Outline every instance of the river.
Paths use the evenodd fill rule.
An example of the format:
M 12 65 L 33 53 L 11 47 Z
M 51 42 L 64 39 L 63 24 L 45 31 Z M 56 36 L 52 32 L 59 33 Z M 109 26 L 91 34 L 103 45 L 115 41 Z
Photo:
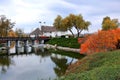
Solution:
M 68 55 L 73 53 L 69 52 L 66 52 L 61 51 L 61 53 L 63 53 L 63 54 L 60 54 L 60 51 L 58 55 L 57 50 L 56 52 L 52 52 L 46 49 L 42 48 L 35 47 L 34 50 L 34 52 L 31 52 L 32 48 L 29 48 L 28 53 L 24 53 L 24 49 L 22 48 L 17 49 L 19 53 L 20 54 L 16 54 L 15 51 L 15 48 L 10 49 L 10 53 L 13 55 L 0 56 L 0 80 L 52 80 L 59 77 L 64 75 L 66 70 L 71 63 L 73 63 L 79 59 L 83 57 L 77 53 L 74 53 L 74 56 Z M 66 53 L 66 55 L 64 55 L 64 53 Z M 13 54 L 14 52 L 15 54 Z M 75 57 L 76 56 L 78 57 Z

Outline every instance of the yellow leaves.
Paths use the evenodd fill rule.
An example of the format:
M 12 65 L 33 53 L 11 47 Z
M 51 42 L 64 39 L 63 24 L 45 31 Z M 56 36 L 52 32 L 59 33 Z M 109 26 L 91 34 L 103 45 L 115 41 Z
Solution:
M 10 19 L 6 19 L 8 18 L 4 15 L 0 15 L 0 23 L 1 21 L 0 26 L 0 36 L 6 37 L 8 35 L 8 31 L 13 28 L 13 27 L 15 23 L 13 21 L 12 23 Z
M 106 17 L 103 19 L 102 26 L 102 30 L 109 30 L 118 28 L 118 23 L 117 19 L 112 19 L 111 21 L 110 17 Z
M 72 28 L 75 28 L 77 32 L 79 38 L 79 34 L 84 30 L 88 30 L 88 25 L 89 27 L 90 23 L 91 22 L 87 21 L 84 20 L 82 15 L 69 14 L 67 17 L 63 18 L 62 18 L 59 16 L 58 15 L 54 22 L 54 25 L 58 30 L 63 31 L 63 30 L 66 31 L 68 30 L 73 34 Z
M 12 30 L 11 29 L 8 33 L 8 37 L 17 37 L 16 33 Z

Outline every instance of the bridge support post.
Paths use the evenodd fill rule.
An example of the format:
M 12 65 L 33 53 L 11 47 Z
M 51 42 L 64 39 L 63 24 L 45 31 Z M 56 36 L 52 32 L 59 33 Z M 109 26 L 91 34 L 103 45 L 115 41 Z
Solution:
M 17 42 L 18 47 L 20 47 L 20 41 Z
M 7 42 L 6 48 L 8 56 L 10 52 L 9 53 L 10 45 L 10 41 L 8 39 Z
M 44 44 L 44 40 L 41 40 L 41 44 Z
M 18 55 L 18 49 L 19 41 L 18 40 L 14 41 L 16 42 L 15 49 L 17 51 L 15 51 Z
M 35 46 L 37 44 L 37 40 L 35 40 L 34 43 Z
M 10 47 L 10 42 L 11 41 L 7 40 L 7 47 Z
M 41 40 L 39 40 L 39 44 L 41 44 Z
M 35 51 L 34 47 L 31 47 L 31 53 L 34 53 Z
M 19 42 L 20 41 L 16 40 L 16 47 L 19 47 Z
M 29 46 L 29 41 L 27 39 L 26 44 L 26 46 Z
M 32 46 L 35 45 L 35 40 L 32 40 Z
M 28 53 L 27 42 L 27 40 L 24 40 L 24 53 Z

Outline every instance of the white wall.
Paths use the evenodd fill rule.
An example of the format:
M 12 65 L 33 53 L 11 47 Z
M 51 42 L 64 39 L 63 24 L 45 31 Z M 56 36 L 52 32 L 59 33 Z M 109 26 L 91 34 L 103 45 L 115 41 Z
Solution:
M 35 37 L 35 35 L 30 35 L 30 37 Z M 38 35 L 41 36 L 43 35 Z
M 44 36 L 48 36 L 51 37 L 49 36 L 54 37 L 59 36 L 67 34 L 67 32 L 53 32 L 49 33 L 43 33 Z

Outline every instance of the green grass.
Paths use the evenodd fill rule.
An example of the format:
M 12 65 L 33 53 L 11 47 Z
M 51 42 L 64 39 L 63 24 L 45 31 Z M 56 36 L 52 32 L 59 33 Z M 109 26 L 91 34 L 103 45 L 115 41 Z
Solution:
M 58 44 L 56 45 L 66 47 L 75 48 L 80 48 L 80 44 L 78 43 L 78 39 L 76 38 L 53 38 L 46 43 L 48 44 L 52 44 L 53 45 Z
M 120 80 L 120 50 L 115 51 L 102 53 L 98 53 L 84 57 L 83 59 L 77 62 L 73 65 L 72 64 L 69 70 L 67 75 L 60 78 L 60 80 Z M 78 64 L 80 65 L 77 65 Z M 76 65 L 78 66 L 75 66 Z

